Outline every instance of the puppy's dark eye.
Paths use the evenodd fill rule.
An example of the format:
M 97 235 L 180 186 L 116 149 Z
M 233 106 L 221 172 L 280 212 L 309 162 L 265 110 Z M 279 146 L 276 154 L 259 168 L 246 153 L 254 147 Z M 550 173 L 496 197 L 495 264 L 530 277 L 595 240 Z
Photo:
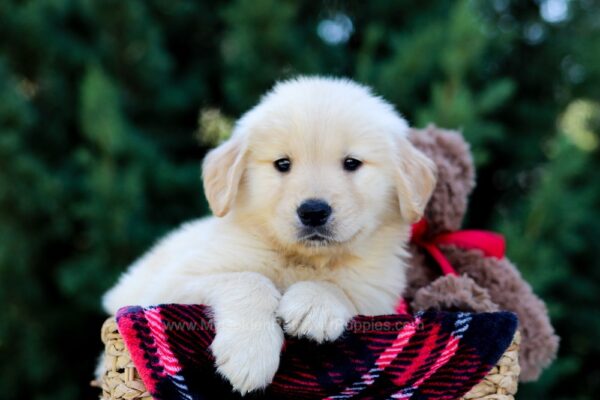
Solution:
M 278 171 L 283 173 L 288 172 L 291 168 L 291 161 L 287 158 L 283 158 L 275 161 L 274 164 L 275 167 Z
M 348 157 L 344 159 L 343 164 L 343 168 L 347 171 L 351 171 L 349 172 L 355 171 L 362 165 L 362 161 L 352 158 Z

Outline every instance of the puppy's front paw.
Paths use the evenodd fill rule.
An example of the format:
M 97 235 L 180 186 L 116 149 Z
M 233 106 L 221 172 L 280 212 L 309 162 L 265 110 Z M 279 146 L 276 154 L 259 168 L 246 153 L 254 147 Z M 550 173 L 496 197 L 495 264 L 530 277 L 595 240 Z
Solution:
M 278 316 L 283 320 L 285 332 L 300 337 L 307 337 L 320 343 L 335 340 L 343 333 L 348 322 L 353 316 L 352 306 L 341 290 L 331 284 L 319 282 L 311 282 L 307 281 L 297 283 L 291 286 L 283 296 L 278 309 Z
M 249 392 L 264 388 L 271 383 L 279 365 L 281 348 L 283 344 L 283 333 L 279 325 L 274 320 L 262 323 L 262 327 L 257 321 L 250 322 L 251 326 L 245 326 L 241 323 L 229 324 L 221 324 L 221 330 L 217 325 L 217 332 L 211 347 L 215 359 L 218 372 L 230 382 L 234 389 L 244 395 Z

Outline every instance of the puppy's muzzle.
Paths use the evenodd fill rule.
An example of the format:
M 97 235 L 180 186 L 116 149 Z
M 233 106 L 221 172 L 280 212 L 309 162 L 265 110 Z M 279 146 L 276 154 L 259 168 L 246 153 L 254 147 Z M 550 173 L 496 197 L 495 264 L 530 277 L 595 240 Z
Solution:
M 328 221 L 332 213 L 332 208 L 328 203 L 320 199 L 307 199 L 297 209 L 297 214 L 301 223 L 307 227 L 319 227 L 325 225 Z

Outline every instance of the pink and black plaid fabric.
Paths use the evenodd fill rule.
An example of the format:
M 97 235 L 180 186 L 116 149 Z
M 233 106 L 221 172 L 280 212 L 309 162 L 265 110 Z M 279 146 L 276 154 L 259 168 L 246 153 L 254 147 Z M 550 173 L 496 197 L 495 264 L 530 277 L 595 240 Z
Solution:
M 264 392 L 248 394 L 244 399 L 383 399 L 450 400 L 459 398 L 486 375 L 509 345 L 516 330 L 517 320 L 513 313 L 475 313 L 426 312 L 413 315 L 396 315 L 372 317 L 359 316 L 350 322 L 344 335 L 334 343 L 318 344 L 304 339 L 288 338 L 282 354 L 280 368 L 272 384 Z M 117 316 L 119 329 L 145 384 L 155 399 L 240 399 L 239 395 L 232 393 L 231 386 L 215 372 L 214 360 L 209 348 L 215 334 L 207 307 L 198 305 L 162 305 L 148 308 L 127 307 L 120 310 Z

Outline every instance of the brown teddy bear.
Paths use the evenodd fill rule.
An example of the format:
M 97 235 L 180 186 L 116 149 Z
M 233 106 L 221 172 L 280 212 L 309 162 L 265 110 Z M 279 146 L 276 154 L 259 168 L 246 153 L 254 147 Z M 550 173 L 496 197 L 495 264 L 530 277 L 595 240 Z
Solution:
M 500 255 L 492 256 L 477 248 L 468 249 L 455 244 L 440 244 L 435 246 L 439 257 L 432 257 L 431 252 L 422 245 L 435 242 L 437 238 L 459 230 L 467 207 L 468 197 L 475 185 L 473 160 L 468 146 L 460 134 L 431 126 L 423 130 L 413 130 L 410 135 L 411 142 L 436 163 L 438 170 L 438 182 L 427 207 L 417 240 L 414 232 L 410 249 L 413 256 L 408 273 L 408 287 L 405 293 L 406 301 L 413 311 L 432 309 L 459 310 L 480 312 L 502 310 L 512 311 L 517 314 L 522 338 L 520 351 L 521 381 L 531 381 L 537 379 L 543 369 L 551 363 L 557 352 L 559 340 L 550 323 L 546 306 L 533 292 L 529 284 L 525 282 L 516 268 L 508 259 Z M 456 273 L 443 275 L 438 260 L 440 255 Z

